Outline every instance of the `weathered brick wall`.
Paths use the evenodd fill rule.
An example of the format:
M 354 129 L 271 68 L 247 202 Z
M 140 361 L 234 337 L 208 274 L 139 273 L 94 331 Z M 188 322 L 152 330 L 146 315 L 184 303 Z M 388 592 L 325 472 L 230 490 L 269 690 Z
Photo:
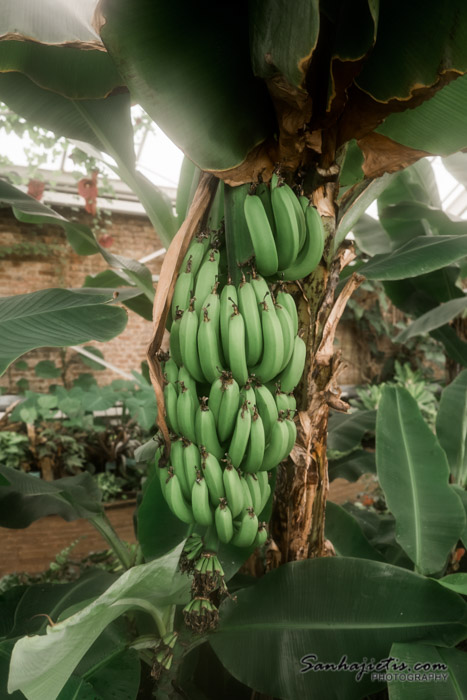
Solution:
M 27 293 L 51 287 L 81 287 L 84 283 L 86 275 L 95 274 L 109 267 L 100 255 L 80 256 L 73 252 L 62 229 L 55 226 L 37 226 L 18 222 L 9 209 L 0 209 L 0 296 Z M 162 247 L 147 217 L 114 213 L 107 231 L 110 252 L 138 259 Z M 119 368 L 128 372 L 134 369 L 139 370 L 141 361 L 145 359 L 145 353 L 151 331 L 150 324 L 132 311 L 128 311 L 128 323 L 124 333 L 108 343 L 88 343 L 101 349 L 106 360 Z M 41 391 L 46 390 L 50 384 L 59 380 L 38 379 L 34 373 L 34 366 L 41 360 L 53 360 L 60 367 L 64 353 L 69 364 L 67 375 L 70 381 L 81 372 L 90 371 L 73 351 L 47 348 L 29 352 L 22 358 L 30 365 L 27 371 L 18 371 L 13 365 L 0 380 L 0 386 L 15 394 L 17 380 L 24 378 L 29 380 L 31 389 Z M 81 222 L 92 225 L 91 217 L 84 212 L 77 212 L 61 208 L 60 213 L 67 218 L 78 217 Z M 108 370 L 94 372 L 99 384 L 105 384 L 119 376 Z M 162 256 L 147 264 L 152 273 L 159 273 L 162 262 Z

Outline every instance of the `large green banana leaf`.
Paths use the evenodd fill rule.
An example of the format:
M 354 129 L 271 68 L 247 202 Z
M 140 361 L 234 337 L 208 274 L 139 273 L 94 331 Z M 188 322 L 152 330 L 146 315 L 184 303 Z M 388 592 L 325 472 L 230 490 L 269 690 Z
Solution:
M 441 571 L 445 565 L 450 551 L 456 544 L 465 526 L 465 514 L 460 500 L 449 485 L 449 468 L 445 452 L 423 419 L 417 404 L 405 388 L 386 386 L 383 391 L 377 415 L 376 434 L 376 452 L 377 474 L 389 508 L 396 519 L 396 539 L 415 564 L 417 570 L 425 574 L 431 574 Z
M 220 606 L 220 628 L 210 636 L 210 642 L 221 661 L 233 676 L 260 693 L 288 700 L 301 700 L 305 698 L 334 698 L 338 700 L 350 700 L 363 697 L 382 688 L 366 675 L 357 683 L 356 678 L 357 670 L 335 672 L 310 670 L 306 660 L 338 663 L 344 655 L 348 662 L 362 662 L 363 657 L 381 659 L 387 657 L 393 642 L 422 642 L 444 646 L 453 646 L 466 636 L 466 605 L 461 597 L 432 580 L 394 566 L 366 559 L 338 557 L 303 561 L 287 564 L 266 575 L 255 584 L 238 592 L 235 601 L 228 599 Z
M 467 654 L 461 650 L 453 649 L 447 649 L 421 644 L 396 643 L 392 646 L 390 655 L 398 659 L 398 664 L 402 662 L 408 665 L 408 670 L 399 672 L 388 682 L 389 696 L 390 700 L 461 700 L 467 696 Z M 417 671 L 413 671 L 415 664 L 419 664 Z
M 463 487 L 467 486 L 467 371 L 463 370 L 442 392 L 436 424 L 437 437 L 446 454 L 455 483 Z

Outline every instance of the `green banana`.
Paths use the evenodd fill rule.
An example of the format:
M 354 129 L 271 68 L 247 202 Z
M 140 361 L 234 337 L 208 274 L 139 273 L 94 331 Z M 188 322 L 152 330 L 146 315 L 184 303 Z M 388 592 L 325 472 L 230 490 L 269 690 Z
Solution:
M 184 448 L 182 440 L 176 440 L 171 442 L 170 459 L 174 474 L 178 477 L 183 496 L 190 502 L 191 493 L 186 476 L 184 461 Z
M 229 282 L 222 290 L 220 297 L 220 327 L 223 352 L 226 362 L 229 363 L 229 326 L 233 308 L 233 304 L 237 304 L 238 301 L 237 288 Z
M 274 237 L 265 208 L 260 197 L 256 195 L 249 195 L 245 198 L 244 207 L 244 212 L 254 251 L 256 260 L 256 268 L 262 275 L 269 276 L 273 275 L 277 272 L 279 265 L 279 259 Z
M 287 411 L 285 421 L 284 421 L 287 427 L 289 435 L 289 439 L 287 447 L 287 454 L 290 454 L 296 442 L 297 430 L 295 423 L 291 417 L 290 411 Z
M 171 326 L 169 344 L 171 357 L 179 368 L 183 363 L 182 357 L 180 349 L 180 329 L 181 321 L 183 314 L 179 309 Z
M 289 313 L 293 326 L 293 335 L 295 336 L 298 331 L 298 315 L 297 310 L 294 299 L 291 294 L 287 293 L 283 288 L 278 293 L 276 299 L 276 303 L 286 308 Z
M 197 339 L 199 360 L 202 371 L 207 381 L 211 383 L 215 381 L 223 371 L 221 359 L 219 353 L 219 324 L 212 320 L 209 311 L 208 307 L 203 307 L 203 311 L 200 320 Z
M 256 407 L 252 417 L 249 438 L 244 458 L 241 465 L 241 469 L 247 473 L 256 473 L 260 468 L 264 457 L 265 447 L 265 434 L 262 420 Z
M 255 393 L 250 380 L 248 380 L 241 390 L 239 396 L 240 400 L 240 404 L 247 403 L 249 410 L 253 415 L 256 405 L 256 398 Z
M 270 470 L 279 464 L 288 454 L 287 450 L 289 441 L 289 432 L 284 420 L 280 415 L 278 419 L 275 423 L 271 432 L 270 441 L 266 448 L 262 464 L 259 470 Z
M 305 243 L 306 235 L 306 225 L 304 209 L 303 205 L 301 203 L 301 198 L 297 197 L 291 188 L 289 191 L 290 197 L 291 202 L 296 216 L 299 233 L 299 247 L 297 255 Z
M 239 406 L 239 399 L 240 391 L 237 381 L 231 376 L 222 381 L 222 386 L 217 425 L 217 429 L 220 441 L 224 442 L 230 438 L 234 430 Z
M 267 523 L 263 522 L 259 524 L 257 534 L 254 543 L 256 547 L 259 547 L 264 545 L 266 541 L 268 536 L 266 524 Z
M 280 370 L 284 369 L 290 360 L 294 349 L 294 340 L 293 323 L 288 311 L 286 308 L 280 305 L 276 305 L 275 310 L 281 326 L 284 345 L 284 355 Z
M 184 468 L 186 480 L 190 493 L 191 498 L 192 488 L 197 476 L 197 472 L 201 469 L 201 456 L 197 445 L 189 440 L 184 440 L 183 442 L 184 446 L 183 457 Z
M 229 355 L 230 369 L 235 380 L 242 386 L 248 381 L 248 371 L 246 353 L 245 323 L 243 317 L 240 313 L 237 305 L 233 302 L 233 312 L 230 319 L 229 326 Z
M 268 303 L 271 299 L 271 293 L 268 285 L 265 279 L 259 275 L 254 272 L 250 283 L 255 293 L 256 300 L 258 305 L 262 304 L 266 300 Z
M 219 500 L 225 497 L 225 493 L 223 481 L 223 472 L 218 460 L 214 455 L 201 449 L 202 465 L 202 473 L 206 481 L 208 488 L 211 501 L 215 508 L 219 504 Z
M 248 366 L 252 366 L 259 362 L 263 349 L 263 338 L 260 317 L 255 293 L 251 283 L 244 281 L 240 283 L 238 290 L 238 305 L 245 324 L 246 350 L 246 361 Z
M 258 530 L 258 519 L 253 510 L 254 509 L 248 509 L 242 517 L 238 525 L 238 528 L 231 541 L 234 546 L 241 547 L 248 547 L 252 545 L 256 537 Z
M 225 496 L 233 517 L 235 518 L 243 509 L 243 491 L 239 475 L 237 471 L 228 459 L 226 466 L 223 471 L 223 480 L 225 492 Z
M 175 319 L 177 310 L 179 309 L 185 311 L 188 307 L 194 286 L 194 277 L 191 268 L 191 259 L 189 258 L 185 269 L 179 273 L 175 284 L 171 307 L 171 311 L 172 319 Z
M 215 520 L 216 530 L 220 541 L 225 544 L 229 543 L 233 535 L 233 520 L 231 511 L 224 497 L 222 498 L 215 511 Z
M 257 514 L 261 515 L 262 514 L 268 502 L 271 495 L 271 487 L 269 482 L 269 478 L 268 477 L 265 483 L 262 487 L 260 482 L 261 490 L 261 504 L 260 509 Z M 258 472 L 257 477 L 258 475 L 258 480 L 261 474 L 265 474 L 267 478 L 270 472 L 264 471 L 266 472 Z
M 184 384 L 186 388 L 190 391 L 194 401 L 194 405 L 197 406 L 198 402 L 198 391 L 196 383 L 192 376 L 184 365 L 179 368 L 178 375 L 177 385 L 179 389 L 182 383 Z
M 183 522 L 189 524 L 193 524 L 195 520 L 193 511 L 184 499 L 180 482 L 176 474 L 174 473 L 169 476 L 165 488 L 164 494 L 169 507 L 176 516 Z
M 200 363 L 197 344 L 198 322 L 198 318 L 193 306 L 193 299 L 189 307 L 184 313 L 181 320 L 179 336 L 180 340 L 180 351 L 182 359 L 182 363 L 194 379 L 202 384 L 205 380 Z
M 186 387 L 182 381 L 180 384 L 180 393 L 177 399 L 177 417 L 180 433 L 192 442 L 196 442 L 195 419 L 195 413 L 197 408 L 197 404 L 195 404 L 191 393 Z
M 288 364 L 279 376 L 280 387 L 283 392 L 288 393 L 292 392 L 298 383 L 303 373 L 306 359 L 306 343 L 298 336 L 296 336 L 294 342 L 293 354 Z
M 173 469 L 171 468 L 169 473 L 169 468 L 165 466 L 166 467 L 162 467 L 158 466 L 158 471 L 157 472 L 159 479 L 161 487 L 161 489 L 165 497 L 165 491 L 168 478 L 173 475 Z
M 177 392 L 174 384 L 170 383 L 165 386 L 163 391 L 166 414 L 166 420 L 169 428 L 177 435 L 180 433 L 177 414 Z
M 208 452 L 213 454 L 218 459 L 222 459 L 225 453 L 220 444 L 217 434 L 214 416 L 207 404 L 207 400 L 204 396 L 195 415 L 195 425 L 196 441 L 199 446 L 203 446 Z
M 281 271 L 289 267 L 296 259 L 299 251 L 300 243 L 300 235 L 295 210 L 290 196 L 295 197 L 294 193 L 287 184 L 283 183 L 282 185 L 272 188 L 271 195 L 271 199 L 276 225 L 276 245 L 278 260 L 278 269 Z
M 258 479 L 255 474 L 245 474 L 244 478 L 250 492 L 251 497 L 252 501 L 252 506 L 256 513 L 260 513 L 262 498 L 261 491 Z
M 271 200 L 271 191 L 269 185 L 265 183 L 259 183 L 256 187 L 255 193 L 261 200 L 267 216 L 274 238 L 276 234 L 275 223 Z
M 219 251 L 212 249 L 210 250 L 208 258 L 200 267 L 197 277 L 194 295 L 195 299 L 194 307 L 197 314 L 199 315 L 205 303 L 205 299 L 209 295 L 216 284 L 219 272 Z
M 270 381 L 278 374 L 283 361 L 284 353 L 284 343 L 281 325 L 275 311 L 272 312 L 266 302 L 263 302 L 261 306 L 261 317 L 263 336 L 263 354 L 260 363 L 252 368 L 251 372 L 263 383 Z
M 289 395 L 281 391 L 277 391 L 275 394 L 275 400 L 278 412 L 281 411 L 285 414 L 289 409 Z
M 232 438 L 229 446 L 228 455 L 234 467 L 239 468 L 243 459 L 249 439 L 251 424 L 251 414 L 246 403 L 245 403 L 238 409 L 235 426 Z
M 252 494 L 248 486 L 248 484 L 244 477 L 241 475 L 239 476 L 242 489 L 243 497 L 243 510 L 248 509 L 254 509 L 253 499 Z
M 260 383 L 259 383 L 254 386 L 257 409 L 262 420 L 266 442 L 269 442 L 270 437 L 273 426 L 278 418 L 278 410 L 273 396 L 267 387 Z
M 178 379 L 178 373 L 179 369 L 177 365 L 174 360 L 170 357 L 167 358 L 163 364 L 162 370 L 164 378 L 168 381 L 167 382 L 175 384 Z
M 206 526 L 210 526 L 213 521 L 213 514 L 209 502 L 209 492 L 206 480 L 204 478 L 200 472 L 198 472 L 197 477 L 193 485 L 192 492 L 192 507 L 194 519 L 199 525 Z
M 321 218 L 317 211 L 314 207 L 309 206 L 305 212 L 306 224 L 306 238 L 302 248 L 299 254 L 293 262 L 281 269 L 280 278 L 289 282 L 301 279 L 309 275 L 316 268 L 320 261 L 324 250 L 325 237 L 325 233 Z
M 217 291 L 218 284 L 216 284 L 211 292 L 206 298 L 203 307 L 207 308 L 209 312 L 209 317 L 216 331 L 216 336 L 219 356 L 221 361 L 220 365 L 224 364 L 224 357 L 220 329 L 220 297 Z
M 208 403 L 209 408 L 210 408 L 215 420 L 216 426 L 218 426 L 219 422 L 219 414 L 221 402 L 223 397 L 224 389 L 224 377 L 230 373 L 225 372 L 220 376 L 212 383 L 209 394 Z
M 209 235 L 205 233 L 201 233 L 196 236 L 191 243 L 185 256 L 180 269 L 185 269 L 189 259 L 191 258 L 191 269 L 193 276 L 197 275 L 199 269 L 209 244 Z

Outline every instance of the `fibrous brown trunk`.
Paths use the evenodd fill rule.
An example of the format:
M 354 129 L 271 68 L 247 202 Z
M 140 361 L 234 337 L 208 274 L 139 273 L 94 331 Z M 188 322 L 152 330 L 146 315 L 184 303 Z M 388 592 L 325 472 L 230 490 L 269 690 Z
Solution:
M 344 244 L 334 255 L 334 237 L 336 226 L 335 186 L 329 183 L 313 193 L 313 201 L 322 217 L 326 232 L 326 245 L 321 265 L 302 283 L 291 283 L 288 289 L 296 299 L 303 336 L 308 349 L 304 375 L 297 391 L 298 424 L 297 441 L 289 458 L 278 469 L 273 516 L 271 526 L 274 554 L 267 563 L 271 568 L 281 563 L 328 555 L 324 534 L 325 508 L 328 488 L 328 479 L 326 451 L 329 408 L 347 411 L 348 405 L 340 399 L 341 392 L 337 384 L 337 378 L 341 364 L 340 355 L 333 350 L 335 331 L 348 299 L 364 278 L 355 274 L 351 276 L 336 299 L 336 291 L 341 270 L 354 258 L 352 247 Z

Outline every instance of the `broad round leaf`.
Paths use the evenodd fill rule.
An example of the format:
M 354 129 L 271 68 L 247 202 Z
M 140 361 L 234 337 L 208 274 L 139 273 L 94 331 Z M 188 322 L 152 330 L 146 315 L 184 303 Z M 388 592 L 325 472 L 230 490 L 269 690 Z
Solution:
M 302 671 L 307 668 L 305 657 L 315 654 L 320 662 L 339 662 L 344 655 L 351 662 L 361 662 L 364 657 L 380 659 L 387 657 L 393 642 L 422 641 L 432 644 L 453 645 L 466 636 L 466 605 L 458 595 L 445 589 L 436 582 L 391 565 L 367 560 L 344 558 L 323 558 L 287 564 L 265 576 L 254 585 L 237 593 L 237 600 L 227 600 L 221 605 L 219 629 L 210 636 L 210 643 L 223 664 L 236 678 L 257 691 L 288 700 L 302 700 L 306 698 L 335 698 L 341 700 L 360 698 L 379 689 L 366 675 L 358 684 L 355 680 L 356 669 L 352 672 Z

